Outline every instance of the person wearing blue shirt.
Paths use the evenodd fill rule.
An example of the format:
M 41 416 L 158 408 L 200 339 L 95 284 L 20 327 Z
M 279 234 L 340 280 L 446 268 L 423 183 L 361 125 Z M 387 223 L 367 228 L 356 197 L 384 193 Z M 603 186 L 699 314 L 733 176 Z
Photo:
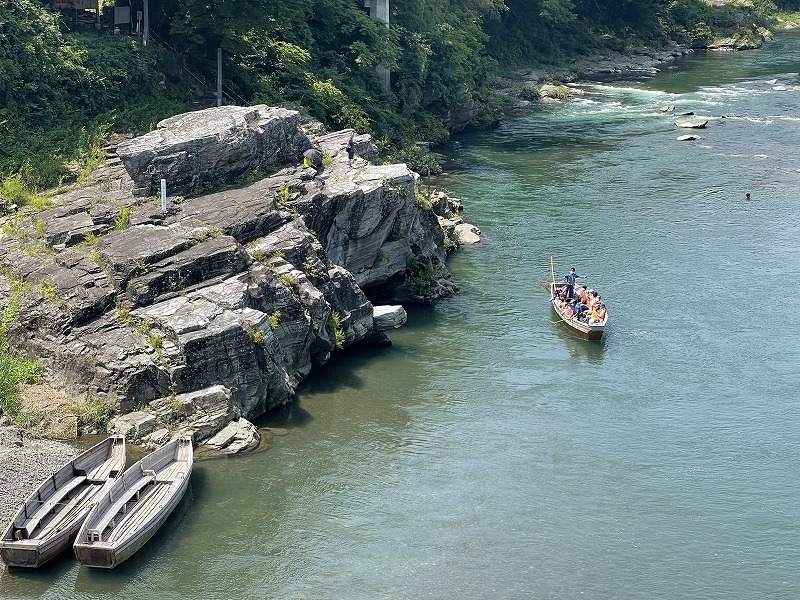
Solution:
M 348 166 L 351 167 L 353 159 L 354 159 L 355 151 L 354 132 L 351 132 L 346 145 L 346 148 L 348 156 Z
M 567 275 L 564 276 L 564 280 L 567 285 L 567 299 L 572 299 L 574 296 L 574 288 L 576 280 L 582 276 L 576 274 L 576 271 L 574 267 L 572 267 Z

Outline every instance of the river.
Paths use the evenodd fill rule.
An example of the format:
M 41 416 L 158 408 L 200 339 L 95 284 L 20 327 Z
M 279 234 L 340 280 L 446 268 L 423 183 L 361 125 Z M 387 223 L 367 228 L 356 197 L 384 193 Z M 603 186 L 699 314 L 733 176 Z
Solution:
M 191 491 L 177 513 L 143 551 L 111 573 L 81 568 L 68 556 L 37 572 L 2 572 L 0 594 L 4 598 L 402 599 L 659 598 L 800 598 L 800 264 L 800 34 L 786 33 L 762 50 L 736 53 L 695 53 L 649 79 L 580 85 L 583 93 L 564 106 L 541 106 L 508 120 L 498 130 L 462 136 L 447 149 L 450 192 L 464 199 L 469 220 L 482 228 L 483 243 L 454 255 L 449 264 L 462 293 L 433 307 L 410 310 L 409 324 L 391 334 L 391 349 L 353 353 L 336 359 L 305 382 L 295 403 L 259 424 L 280 429 L 265 449 L 246 457 L 197 461 Z M 611 321 L 603 341 L 593 344 L 571 336 L 554 318 L 540 283 L 549 280 L 551 255 L 561 276 L 572 266 L 604 295 Z M 699 141 L 676 142 L 675 115 L 657 111 L 665 104 L 710 120 Z

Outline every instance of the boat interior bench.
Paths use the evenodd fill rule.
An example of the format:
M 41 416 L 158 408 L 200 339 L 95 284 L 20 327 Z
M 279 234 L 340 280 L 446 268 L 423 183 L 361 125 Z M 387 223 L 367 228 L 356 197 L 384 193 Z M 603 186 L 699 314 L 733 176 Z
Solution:
M 55 490 L 54 494 L 45 501 L 40 506 L 29 519 L 17 532 L 23 532 L 24 539 L 28 539 L 46 516 L 55 510 L 56 506 L 72 491 L 86 481 L 86 476 L 80 476 L 72 479 L 59 488 Z
M 73 468 L 73 474 L 77 476 L 84 475 L 86 476 L 87 482 L 94 484 L 105 484 L 109 479 L 113 479 L 117 477 L 119 473 L 118 469 L 109 469 L 108 460 L 107 462 L 99 465 L 88 472 L 86 470 L 82 469 Z
M 110 525 L 116 525 L 114 520 L 120 512 L 125 513 L 128 502 L 138 499 L 143 489 L 150 483 L 155 483 L 155 472 L 151 471 L 143 471 L 144 475 L 130 487 L 124 490 L 118 499 L 112 499 L 113 503 L 105 513 L 105 515 L 93 528 L 89 529 L 87 533 L 88 541 L 102 541 L 102 532 Z

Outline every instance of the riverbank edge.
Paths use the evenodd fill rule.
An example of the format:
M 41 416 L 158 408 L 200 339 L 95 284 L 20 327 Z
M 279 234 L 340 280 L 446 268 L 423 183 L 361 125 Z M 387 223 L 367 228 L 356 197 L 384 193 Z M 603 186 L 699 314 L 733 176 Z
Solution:
M 730 37 L 715 38 L 706 47 L 696 48 L 678 44 L 670 44 L 657 49 L 644 48 L 629 52 L 610 51 L 574 58 L 570 62 L 553 66 L 535 65 L 519 66 L 508 70 L 496 76 L 493 88 L 506 101 L 505 112 L 509 115 L 540 102 L 562 102 L 575 93 L 575 89 L 566 85 L 603 80 L 607 81 L 652 76 L 658 73 L 664 68 L 674 68 L 670 64 L 698 50 L 719 52 L 756 50 L 773 41 L 777 32 L 800 30 L 800 22 L 789 19 L 779 21 L 779 27 L 773 31 L 763 29 L 758 31 L 762 42 L 758 44 L 746 44 L 744 38 Z
M 497 78 L 495 84 L 495 91 L 506 100 L 506 114 L 512 114 L 540 102 L 562 102 L 576 94 L 575 88 L 566 85 L 602 80 L 606 81 L 653 76 L 672 63 L 681 58 L 693 53 L 695 49 L 679 45 L 671 45 L 657 50 L 643 49 L 638 52 L 629 53 L 611 52 L 579 58 L 570 63 L 557 67 L 529 66 L 514 69 Z

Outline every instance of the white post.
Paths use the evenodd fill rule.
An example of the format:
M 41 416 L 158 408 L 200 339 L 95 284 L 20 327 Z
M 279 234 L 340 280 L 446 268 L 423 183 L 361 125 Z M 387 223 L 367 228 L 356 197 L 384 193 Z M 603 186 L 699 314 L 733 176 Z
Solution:
M 166 214 L 167 208 L 166 182 L 166 179 L 161 178 L 160 182 L 161 186 L 161 204 L 162 212 Z
M 222 106 L 222 49 L 218 47 L 217 52 L 217 106 Z

